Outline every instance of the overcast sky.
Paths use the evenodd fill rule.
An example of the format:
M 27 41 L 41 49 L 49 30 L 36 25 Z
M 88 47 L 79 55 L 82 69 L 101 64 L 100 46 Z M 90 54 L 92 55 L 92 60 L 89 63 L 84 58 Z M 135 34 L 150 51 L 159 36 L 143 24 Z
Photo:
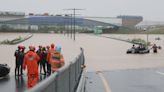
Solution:
M 85 16 L 95 16 L 110 17 L 114 17 L 118 15 L 140 15 L 144 17 L 144 20 L 151 20 L 156 21 L 154 20 L 160 21 L 164 21 L 164 0 L 0 0 L 0 11 L 17 11 L 29 13 L 41 13 L 48 12 L 52 14 L 58 14 L 71 13 L 71 11 L 65 11 L 62 9 L 71 8 L 79 8 L 86 9 L 83 11 L 76 12 Z

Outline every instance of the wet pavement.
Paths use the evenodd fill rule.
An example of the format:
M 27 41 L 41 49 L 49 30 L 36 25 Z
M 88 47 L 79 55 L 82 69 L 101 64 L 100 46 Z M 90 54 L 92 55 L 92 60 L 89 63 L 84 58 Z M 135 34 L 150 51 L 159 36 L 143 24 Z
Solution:
M 125 70 L 107 71 L 101 71 L 101 72 L 105 78 L 109 85 L 112 91 L 113 92 L 163 92 L 164 90 L 164 86 L 163 88 L 164 82 L 164 68 L 161 68 L 157 69 L 131 69 Z M 110 92 L 108 91 L 104 91 L 105 87 L 102 86 L 104 85 L 101 79 L 97 72 L 88 72 L 87 75 L 86 92 Z
M 7 76 L 5 78 L 1 79 L 0 80 L 0 90 L 1 88 L 0 92 L 23 92 L 28 89 L 27 85 L 28 79 L 27 81 L 27 76 L 26 75 L 20 76 L 16 76 L 11 75 Z M 47 78 L 48 76 L 43 75 L 39 75 L 39 78 L 38 83 Z
M 16 79 L 14 73 L 15 64 L 15 60 L 14 53 L 17 48 L 18 45 L 22 45 L 26 46 L 26 51 L 28 50 L 28 46 L 31 45 L 37 46 L 36 47 L 40 45 L 45 46 L 50 45 L 52 43 L 56 43 L 54 44 L 58 45 L 56 44 L 61 45 L 62 49 L 62 53 L 64 57 L 66 65 L 70 63 L 70 62 L 74 60 L 74 59 L 80 52 L 79 46 L 75 44 L 73 40 L 69 39 L 67 36 L 55 34 L 34 34 L 33 37 L 19 44 L 15 45 L 0 45 L 0 53 L 1 57 L 0 59 L 0 63 L 5 63 L 9 65 L 11 69 L 10 72 L 9 76 L 5 78 L 1 78 L 0 81 L 0 92 L 24 92 L 27 88 L 27 77 L 26 72 L 28 71 L 24 71 L 24 75 L 22 77 L 18 77 L 17 75 Z M 27 33 L 0 33 L 0 41 L 7 39 L 7 36 L 9 39 L 13 39 L 20 36 L 25 36 L 29 34 Z M 39 75 L 39 79 L 38 83 L 41 79 L 44 79 L 44 77 L 43 75 Z

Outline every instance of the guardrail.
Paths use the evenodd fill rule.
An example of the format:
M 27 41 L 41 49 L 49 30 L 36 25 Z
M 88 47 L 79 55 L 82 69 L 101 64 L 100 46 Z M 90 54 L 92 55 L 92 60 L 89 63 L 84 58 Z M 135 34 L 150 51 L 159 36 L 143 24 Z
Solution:
M 64 66 L 61 68 L 56 72 L 52 74 L 47 79 L 43 80 L 43 81 L 32 88 L 26 91 L 27 92 L 77 92 L 77 91 L 77 87 L 79 91 L 78 92 L 82 92 L 81 89 L 85 87 L 81 85 L 85 83 L 81 83 L 80 81 L 83 79 L 80 79 L 84 77 L 81 77 L 83 73 L 83 69 L 84 70 L 82 66 L 84 65 L 85 61 L 83 50 L 81 47 L 81 51 L 80 53 L 75 60 L 68 65 Z M 80 84 L 79 86 L 79 81 L 80 83 Z

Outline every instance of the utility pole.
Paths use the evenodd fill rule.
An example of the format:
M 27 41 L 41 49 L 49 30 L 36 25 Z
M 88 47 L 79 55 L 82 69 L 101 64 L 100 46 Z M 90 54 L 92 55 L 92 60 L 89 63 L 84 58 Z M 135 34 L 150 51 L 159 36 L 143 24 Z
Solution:
M 75 21 L 76 16 L 75 18 L 76 12 L 78 10 L 85 10 L 83 9 L 71 8 L 73 9 L 63 9 L 66 10 L 72 10 L 73 12 L 74 21 L 73 22 L 74 28 L 73 26 L 74 31 L 73 29 L 74 37 L 74 42 L 76 38 L 75 39 L 76 35 L 75 37 L 76 31 L 76 27 L 75 29 L 76 25 L 76 19 Z M 72 36 L 72 15 L 71 17 L 71 38 Z

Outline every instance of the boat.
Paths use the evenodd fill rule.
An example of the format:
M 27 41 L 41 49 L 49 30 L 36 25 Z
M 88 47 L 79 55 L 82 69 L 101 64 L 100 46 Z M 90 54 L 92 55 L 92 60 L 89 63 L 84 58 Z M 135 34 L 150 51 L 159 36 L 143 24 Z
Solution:
M 32 34 L 30 35 L 29 35 L 23 38 L 24 37 L 20 37 L 15 39 L 11 41 L 10 42 L 11 45 L 14 45 L 22 42 L 26 40 L 27 40 L 33 36 Z
M 0 64 L 0 77 L 4 77 L 8 75 L 10 72 L 10 67 L 6 64 Z

